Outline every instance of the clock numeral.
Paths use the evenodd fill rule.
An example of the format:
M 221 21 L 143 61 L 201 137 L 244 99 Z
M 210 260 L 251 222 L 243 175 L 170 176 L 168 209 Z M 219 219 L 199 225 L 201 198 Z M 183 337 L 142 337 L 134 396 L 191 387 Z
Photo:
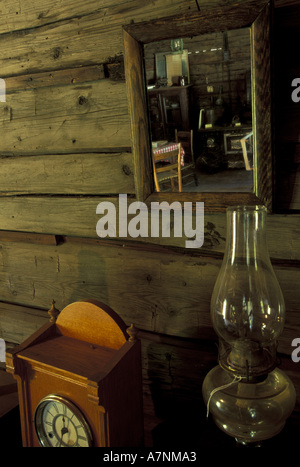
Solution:
M 79 410 L 68 401 L 61 402 L 65 400 L 59 396 L 51 395 L 42 400 L 39 405 L 35 414 L 36 420 L 36 427 L 37 435 L 42 446 L 51 446 L 55 447 L 68 446 L 78 447 L 91 445 L 91 436 L 88 427 L 85 426 L 85 421 Z

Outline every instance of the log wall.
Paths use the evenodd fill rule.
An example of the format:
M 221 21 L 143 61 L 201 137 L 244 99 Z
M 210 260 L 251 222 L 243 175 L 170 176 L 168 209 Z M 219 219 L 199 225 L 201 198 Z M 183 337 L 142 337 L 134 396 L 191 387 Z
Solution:
M 145 408 L 150 428 L 157 428 L 158 422 L 171 420 L 180 400 L 182 413 L 192 400 L 195 413 L 204 412 L 200 386 L 207 371 L 217 363 L 216 339 L 210 323 L 209 302 L 224 250 L 226 221 L 224 212 L 205 214 L 205 243 L 199 250 L 186 250 L 182 239 L 175 238 L 102 240 L 96 235 L 97 203 L 109 200 L 117 206 L 119 193 L 135 196 L 133 159 L 131 153 L 130 124 L 123 61 L 123 25 L 221 5 L 222 1 L 189 0 L 123 1 L 108 0 L 98 1 L 61 0 L 33 1 L 18 0 L 4 3 L 0 28 L 1 53 L 0 60 L 1 77 L 6 83 L 6 102 L 0 102 L 0 163 L 0 336 L 6 340 L 8 346 L 20 343 L 49 318 L 47 312 L 53 298 L 59 310 L 74 300 L 90 298 L 99 299 L 109 305 L 128 323 L 134 322 L 142 331 Z M 285 165 L 285 179 L 277 175 L 278 212 L 268 217 L 268 234 L 271 257 L 288 306 L 286 326 L 279 344 L 282 366 L 292 378 L 297 388 L 297 413 L 300 409 L 300 365 L 291 361 L 292 339 L 300 337 L 299 262 L 299 202 L 300 193 L 296 176 L 299 159 L 295 159 L 291 170 Z M 298 1 L 276 0 L 277 17 L 296 21 L 287 8 L 296 8 Z M 284 116 L 277 112 L 277 125 L 293 120 L 293 128 L 299 127 L 299 110 L 291 106 Z M 277 131 L 277 148 L 287 147 L 289 142 L 298 143 L 296 132 L 286 142 L 287 131 Z M 284 157 L 278 148 L 276 161 L 280 167 Z M 285 183 L 289 186 L 289 201 L 286 196 Z M 275 75 L 282 65 L 276 62 Z M 293 76 L 300 72 L 298 67 L 293 70 Z M 150 445 L 153 441 L 151 436 L 146 440 Z M 280 23 L 277 19 L 280 38 Z

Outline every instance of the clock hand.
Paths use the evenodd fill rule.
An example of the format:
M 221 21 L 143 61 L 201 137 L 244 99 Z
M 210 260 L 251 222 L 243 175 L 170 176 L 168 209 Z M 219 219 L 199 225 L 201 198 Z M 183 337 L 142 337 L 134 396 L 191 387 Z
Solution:
M 65 425 L 65 420 L 64 416 L 62 417 L 63 423 L 63 427 L 61 429 L 61 436 L 59 442 L 59 446 L 61 446 L 61 442 L 62 444 L 64 434 L 68 433 L 68 429 Z

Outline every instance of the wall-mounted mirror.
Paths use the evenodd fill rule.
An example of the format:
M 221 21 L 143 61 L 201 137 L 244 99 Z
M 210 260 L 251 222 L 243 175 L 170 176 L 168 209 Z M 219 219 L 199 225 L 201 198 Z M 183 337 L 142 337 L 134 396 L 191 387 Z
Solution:
M 163 154 L 164 159 L 159 161 L 161 165 L 168 161 L 168 150 L 173 148 L 175 142 L 182 142 L 182 167 L 181 172 L 183 192 L 245 192 L 252 193 L 254 188 L 253 169 L 253 140 L 252 123 L 250 27 L 236 30 L 225 31 L 185 38 L 178 41 L 178 48 L 174 47 L 174 39 L 144 44 L 144 63 L 148 100 L 148 113 L 152 151 Z M 161 192 L 171 191 L 172 185 L 166 180 L 158 186 Z
M 124 28 L 125 54 L 125 68 L 130 110 L 136 190 L 138 199 L 145 201 L 159 200 L 204 201 L 206 210 L 221 210 L 231 204 L 265 204 L 271 211 L 273 182 L 271 110 L 272 103 L 270 69 L 270 4 L 265 1 L 251 1 L 229 6 L 137 24 L 130 24 Z M 193 131 L 193 154 L 182 152 L 183 180 L 181 193 L 168 191 L 168 186 L 155 190 L 154 185 L 152 156 L 161 149 L 165 150 L 179 139 L 179 130 Z M 163 156 L 162 165 L 168 157 Z

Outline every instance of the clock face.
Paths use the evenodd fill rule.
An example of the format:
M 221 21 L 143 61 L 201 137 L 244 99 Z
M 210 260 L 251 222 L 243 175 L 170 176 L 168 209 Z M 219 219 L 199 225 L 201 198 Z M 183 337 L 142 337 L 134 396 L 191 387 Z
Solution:
M 83 416 L 77 407 L 65 398 L 55 395 L 49 395 L 40 401 L 35 412 L 35 430 L 41 446 L 46 447 L 92 447 L 92 438 L 90 430 Z

